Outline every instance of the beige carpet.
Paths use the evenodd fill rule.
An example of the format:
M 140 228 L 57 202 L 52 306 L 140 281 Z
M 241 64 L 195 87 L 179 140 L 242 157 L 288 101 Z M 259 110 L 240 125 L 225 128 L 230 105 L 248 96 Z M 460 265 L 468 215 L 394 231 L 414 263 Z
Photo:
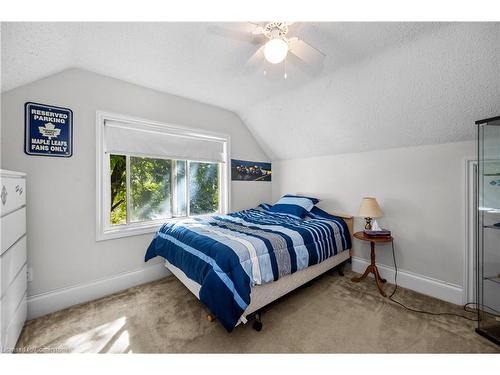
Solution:
M 356 284 L 349 280 L 354 274 L 347 271 L 345 278 L 331 271 L 273 304 L 263 314 L 264 327 L 260 333 L 253 330 L 251 324 L 239 326 L 229 335 L 218 322 L 210 323 L 206 320 L 207 309 L 176 279 L 171 277 L 129 289 L 123 292 L 45 316 L 27 322 L 17 345 L 20 351 L 67 352 L 170 353 L 174 352 L 265 353 L 288 352 L 297 353 L 384 352 L 500 352 L 500 348 L 474 333 L 475 323 L 452 317 L 420 315 L 405 310 L 379 295 L 372 278 Z M 445 311 L 463 312 L 460 307 L 406 290 L 400 290 L 396 297 L 415 307 Z M 393 286 L 386 285 L 387 291 Z

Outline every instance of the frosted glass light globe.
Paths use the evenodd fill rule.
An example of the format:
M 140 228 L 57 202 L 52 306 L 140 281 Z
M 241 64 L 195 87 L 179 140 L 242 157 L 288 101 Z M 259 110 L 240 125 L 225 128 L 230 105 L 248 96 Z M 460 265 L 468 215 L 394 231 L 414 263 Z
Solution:
M 268 41 L 265 45 L 264 50 L 264 55 L 267 61 L 273 64 L 279 63 L 283 61 L 287 55 L 288 51 L 288 46 L 287 42 L 279 38 L 275 38 L 277 39 L 272 39 Z

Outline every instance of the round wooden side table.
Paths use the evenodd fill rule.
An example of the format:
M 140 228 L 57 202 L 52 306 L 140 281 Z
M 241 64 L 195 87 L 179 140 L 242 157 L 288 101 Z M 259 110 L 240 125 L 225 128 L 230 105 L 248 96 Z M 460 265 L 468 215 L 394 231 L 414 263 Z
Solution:
M 354 282 L 359 282 L 365 278 L 371 273 L 373 273 L 377 287 L 379 291 L 382 296 L 387 297 L 386 293 L 383 290 L 381 284 L 387 281 L 380 276 L 375 260 L 375 243 L 389 243 L 393 242 L 393 236 L 379 237 L 372 237 L 368 236 L 363 232 L 361 231 L 354 233 L 354 237 L 360 240 L 365 241 L 369 241 L 371 248 L 371 255 L 370 253 L 371 263 L 367 267 L 364 273 L 361 277 L 355 277 L 351 279 Z

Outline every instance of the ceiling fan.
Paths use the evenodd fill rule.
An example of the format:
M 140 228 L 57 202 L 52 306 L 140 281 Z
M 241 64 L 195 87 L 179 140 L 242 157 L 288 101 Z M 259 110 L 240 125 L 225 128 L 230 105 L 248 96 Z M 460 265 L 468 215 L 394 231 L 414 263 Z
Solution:
M 240 40 L 244 40 L 261 45 L 250 58 L 245 65 L 248 66 L 253 65 L 265 59 L 272 64 L 279 64 L 285 61 L 285 71 L 284 78 L 287 78 L 286 69 L 286 59 L 289 54 L 293 55 L 310 67 L 316 69 L 321 66 L 326 55 L 318 49 L 296 36 L 291 37 L 290 26 L 297 24 L 290 22 L 270 22 L 262 24 L 258 23 L 248 22 L 240 25 L 239 31 L 231 30 L 226 30 L 218 28 L 212 28 L 211 31 L 224 36 L 235 37 Z

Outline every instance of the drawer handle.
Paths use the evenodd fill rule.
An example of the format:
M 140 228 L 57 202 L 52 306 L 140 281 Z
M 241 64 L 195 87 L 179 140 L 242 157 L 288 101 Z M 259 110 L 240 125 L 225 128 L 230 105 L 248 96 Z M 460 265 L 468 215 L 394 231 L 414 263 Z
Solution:
M 5 185 L 2 186 L 1 195 L 1 200 L 3 205 L 5 205 L 7 198 L 7 194 L 8 196 L 7 190 L 5 186 Z
M 15 189 L 16 193 L 17 191 L 20 196 L 21 196 L 23 192 L 23 188 L 18 185 L 16 185 Z

